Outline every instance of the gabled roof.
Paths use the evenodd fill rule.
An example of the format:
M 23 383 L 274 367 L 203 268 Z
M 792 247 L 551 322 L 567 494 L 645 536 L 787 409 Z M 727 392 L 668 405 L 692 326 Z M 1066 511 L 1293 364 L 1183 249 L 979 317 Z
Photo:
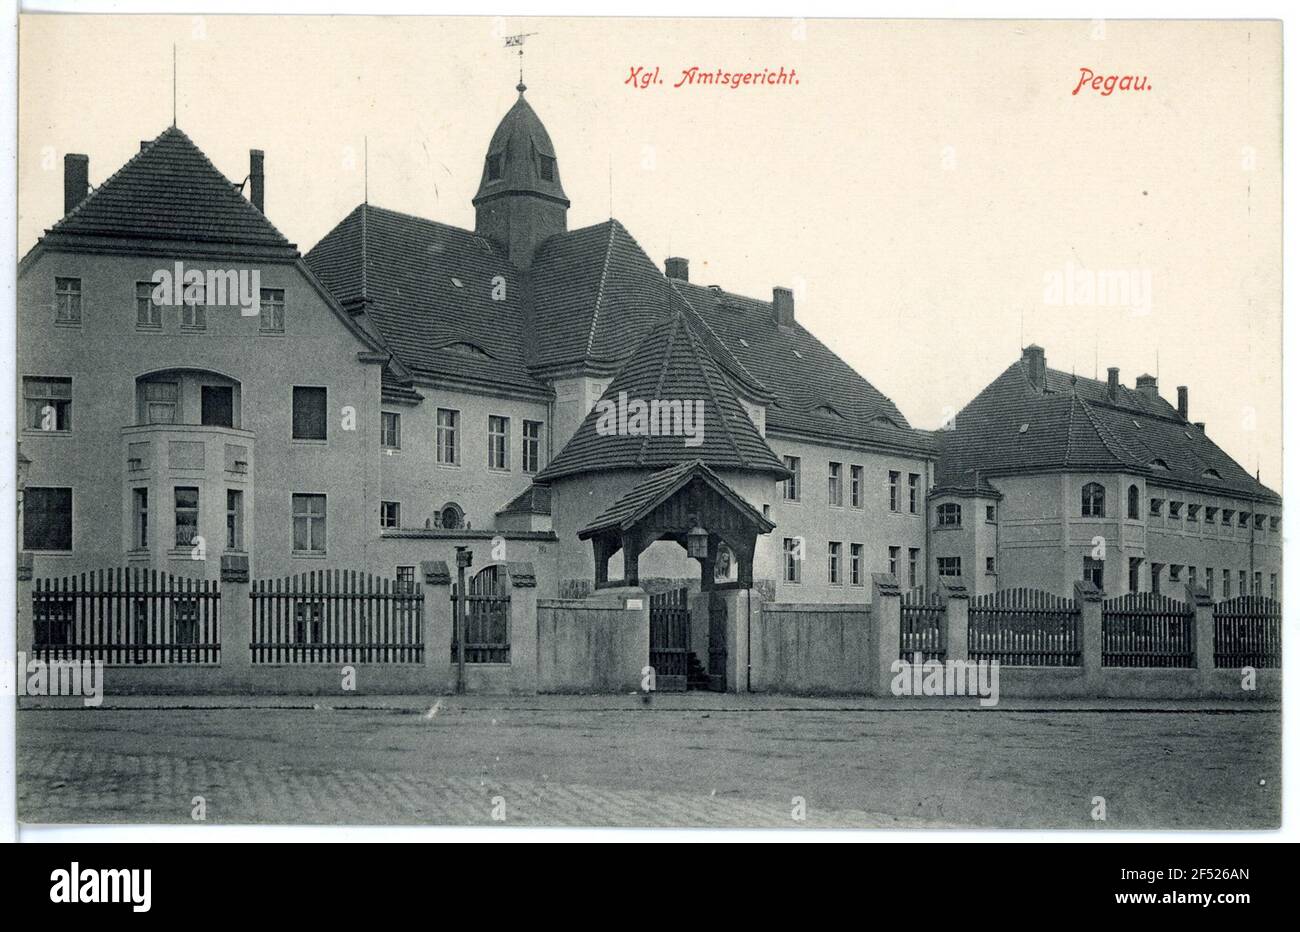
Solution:
M 685 308 L 673 308 L 641 341 L 567 444 L 535 480 L 543 483 L 568 475 L 617 469 L 661 468 L 698 459 L 714 468 L 742 469 L 785 477 L 789 473 L 761 436 L 713 357 L 707 352 Z M 691 416 L 702 442 L 688 447 L 688 438 L 680 434 L 651 435 L 611 423 L 609 410 L 620 407 L 626 412 L 636 403 L 679 403 Z
M 772 303 L 727 292 L 721 289 L 674 281 L 675 285 L 718 337 L 749 371 L 775 394 L 775 402 L 768 410 L 767 423 L 769 430 L 785 431 L 841 443 L 854 442 L 909 448 L 923 455 L 934 455 L 933 441 L 928 432 L 914 430 L 894 403 L 796 321 L 792 327 L 777 326 Z
M 1121 471 L 1145 475 L 1158 484 L 1194 489 L 1208 495 L 1233 496 L 1280 503 L 1278 495 L 1266 488 L 1209 439 L 1202 429 L 1184 419 L 1162 398 L 1122 388 L 1111 401 L 1106 383 L 1046 368 L 1043 389 L 1035 388 L 1023 361 L 1016 361 L 957 414 L 953 429 L 936 431 L 940 452 L 935 492 L 993 488 L 987 478 L 1020 473 L 1064 471 Z M 1163 460 L 1169 468 L 1152 469 L 1155 460 Z M 1207 478 L 1210 469 L 1221 478 Z
M 51 246 L 87 246 L 103 240 L 211 244 L 223 247 L 241 246 L 283 254 L 287 259 L 296 256 L 296 248 L 269 222 L 208 159 L 183 131 L 172 125 L 144 147 L 45 234 L 40 243 Z
M 603 530 L 616 528 L 624 530 L 630 528 L 698 476 L 726 500 L 762 533 L 769 533 L 776 525 L 733 490 L 701 460 L 690 460 L 650 475 L 617 499 L 615 503 L 578 533 L 580 539 L 588 539 Z
M 346 308 L 367 315 L 399 361 L 418 379 L 451 379 L 486 386 L 545 393 L 550 390 L 531 376 L 525 362 L 524 285 L 518 271 L 498 246 L 470 231 L 363 203 L 357 207 L 306 255 L 307 264 Z

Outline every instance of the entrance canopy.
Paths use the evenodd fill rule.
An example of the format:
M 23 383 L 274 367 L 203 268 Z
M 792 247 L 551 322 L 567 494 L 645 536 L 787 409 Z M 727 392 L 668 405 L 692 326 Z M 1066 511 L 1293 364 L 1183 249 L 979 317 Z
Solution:
M 639 584 L 639 555 L 658 539 L 674 540 L 691 552 L 690 537 L 696 538 L 702 564 L 701 589 L 753 587 L 753 559 L 757 534 L 768 534 L 775 526 L 700 460 L 692 460 L 654 473 L 628 491 L 577 535 L 581 540 L 592 540 L 597 588 Z M 737 562 L 737 580 L 733 583 L 714 583 L 720 545 L 725 544 Z M 624 580 L 608 581 L 608 560 L 621 549 L 624 553 Z

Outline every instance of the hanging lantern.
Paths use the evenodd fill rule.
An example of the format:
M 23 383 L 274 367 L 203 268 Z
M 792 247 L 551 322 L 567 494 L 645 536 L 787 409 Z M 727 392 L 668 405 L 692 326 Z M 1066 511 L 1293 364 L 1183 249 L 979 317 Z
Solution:
M 709 536 L 706 530 L 696 524 L 687 534 L 687 548 L 688 556 L 703 561 L 708 555 L 708 544 Z

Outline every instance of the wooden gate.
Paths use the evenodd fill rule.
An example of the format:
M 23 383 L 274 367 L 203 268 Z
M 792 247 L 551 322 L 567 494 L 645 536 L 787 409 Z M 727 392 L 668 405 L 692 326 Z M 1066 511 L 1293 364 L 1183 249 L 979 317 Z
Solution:
M 510 592 L 506 578 L 499 572 L 499 566 L 487 566 L 467 582 L 465 629 L 465 663 L 510 663 Z M 453 622 L 453 633 L 451 649 L 451 661 L 456 663 L 458 650 Z M 451 593 L 453 616 L 457 609 L 458 585 L 452 584 Z
M 727 615 L 725 599 L 721 592 L 714 591 L 710 592 L 709 621 L 709 645 L 708 682 L 710 691 L 725 692 L 727 687 L 726 680 L 727 656 L 726 636 L 727 630 Z
M 659 691 L 686 691 L 690 648 L 688 588 L 681 588 L 650 595 L 650 665 L 655 673 L 655 688 Z

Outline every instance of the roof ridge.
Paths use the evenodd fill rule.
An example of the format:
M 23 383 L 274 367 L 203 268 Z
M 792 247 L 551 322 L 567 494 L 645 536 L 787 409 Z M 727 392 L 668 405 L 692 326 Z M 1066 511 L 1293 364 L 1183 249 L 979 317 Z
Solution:
M 668 331 L 667 344 L 662 357 L 659 375 L 656 382 L 655 393 L 655 398 L 661 398 L 664 381 L 671 364 L 672 356 L 676 341 L 678 321 L 674 321 L 674 326 Z M 646 452 L 652 435 L 648 433 L 642 439 L 636 460 L 638 464 L 644 465 Z
M 608 222 L 610 228 L 601 275 L 588 333 L 586 352 L 589 357 L 594 343 L 594 338 L 600 314 L 601 305 L 604 299 L 606 285 L 613 249 L 614 238 L 617 228 L 617 222 L 611 218 Z
M 697 345 L 698 337 L 690 328 L 683 314 L 679 313 L 682 324 L 686 326 L 688 339 L 688 347 L 695 352 L 696 362 L 700 369 L 704 379 L 728 442 L 743 466 L 750 466 L 750 461 L 738 444 L 729 424 L 726 413 L 718 399 L 718 395 L 706 366 L 701 358 L 700 354 L 703 349 L 702 345 Z M 705 356 L 717 366 L 717 362 L 705 351 Z M 765 439 L 760 436 L 760 441 L 766 443 Z

